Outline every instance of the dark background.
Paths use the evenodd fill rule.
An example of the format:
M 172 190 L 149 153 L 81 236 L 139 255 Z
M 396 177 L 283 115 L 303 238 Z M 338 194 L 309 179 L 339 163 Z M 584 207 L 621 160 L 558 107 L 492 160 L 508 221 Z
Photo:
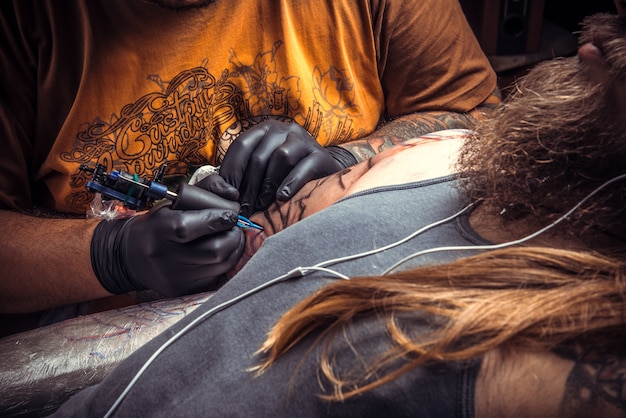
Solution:
M 550 21 L 568 30 L 573 33 L 581 29 L 579 24 L 585 16 L 599 12 L 607 12 L 616 13 L 615 7 L 612 0 L 592 0 L 582 1 L 560 0 L 545 0 L 544 13 L 545 19 Z

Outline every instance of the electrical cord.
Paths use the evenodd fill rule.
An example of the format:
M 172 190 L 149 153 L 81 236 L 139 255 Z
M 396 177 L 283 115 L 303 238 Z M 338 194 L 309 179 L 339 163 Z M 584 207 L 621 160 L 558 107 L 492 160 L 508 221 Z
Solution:
M 181 337 L 207 318 L 246 298 L 251 295 L 282 281 L 294 278 L 302 277 L 315 271 L 322 271 L 334 275 L 339 279 L 348 280 L 351 278 L 340 273 L 324 267 L 310 266 L 312 267 L 297 267 L 286 273 L 245 292 L 218 305 L 200 315 L 175 334 L 157 349 L 148 359 L 131 380 L 104 416 L 106 418 L 111 417 L 115 411 L 142 375 L 161 353 Z
M 380 248 L 352 255 L 326 260 L 313 266 L 305 267 L 297 267 L 282 275 L 268 281 L 222 303 L 205 312 L 196 318 L 171 337 L 155 351 L 138 371 L 112 405 L 103 418 L 110 418 L 115 411 L 142 375 L 161 353 L 181 337 L 207 318 L 264 289 L 289 279 L 303 277 L 315 271 L 322 271 L 344 280 L 349 280 L 349 277 L 326 267 L 329 266 L 382 252 L 400 245 L 435 227 L 455 219 L 473 207 L 478 202 L 473 202 L 451 216 L 432 223 L 415 231 L 404 238 Z M 626 178 L 626 174 L 622 174 L 607 181 L 591 192 L 560 217 L 550 224 L 520 239 L 499 244 L 467 246 L 444 246 L 423 250 L 412 254 L 395 263 L 382 274 L 387 274 L 411 259 L 427 254 L 437 252 L 463 250 L 485 250 L 498 249 L 519 244 L 536 237 L 552 228 L 567 218 L 589 199 L 604 188 L 613 183 Z
M 148 358 L 144 364 L 138 371 L 112 405 L 104 416 L 104 418 L 110 418 L 115 411 L 142 375 L 161 353 L 182 336 L 188 332 L 201 322 L 228 307 L 256 293 L 277 283 L 293 278 L 303 277 L 315 271 L 322 271 L 335 276 L 341 279 L 348 280 L 351 278 L 326 267 L 328 266 L 379 253 L 400 245 L 432 228 L 452 220 L 469 210 L 474 204 L 474 202 L 454 214 L 446 218 L 430 224 L 393 243 L 387 245 L 380 248 L 348 256 L 336 258 L 324 261 L 309 267 L 297 267 L 282 275 L 268 281 L 220 304 L 205 312 L 196 318 L 175 334 L 162 345 Z
M 588 200 L 604 188 L 613 183 L 626 178 L 626 174 L 622 174 L 607 181 L 596 188 L 582 199 L 569 210 L 550 224 L 522 238 L 499 244 L 468 246 L 447 246 L 428 249 L 414 253 L 397 262 L 382 273 L 382 275 L 388 274 L 403 264 L 412 259 L 427 254 L 446 251 L 469 250 L 492 250 L 504 248 L 511 246 L 520 244 L 533 239 L 551 229 L 569 217 Z

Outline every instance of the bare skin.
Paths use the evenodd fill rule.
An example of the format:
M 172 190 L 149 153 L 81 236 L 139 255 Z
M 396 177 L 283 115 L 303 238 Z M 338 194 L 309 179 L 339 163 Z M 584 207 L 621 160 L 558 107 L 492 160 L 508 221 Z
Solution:
M 560 401 L 563 397 L 566 380 L 573 366 L 573 362 L 565 360 L 555 355 L 548 353 L 511 352 L 507 353 L 502 350 L 494 350 L 486 355 L 481 366 L 476 386 L 476 396 L 475 400 L 477 417 L 486 417 L 495 416 L 503 418 L 526 417 L 543 417 L 547 418 L 561 416 L 559 409 Z
M 475 408 L 477 417 L 526 418 L 541 418 L 562 417 L 566 418 L 599 417 L 614 418 L 626 416 L 624 393 L 619 389 L 624 387 L 626 358 L 608 355 L 598 349 L 580 353 L 577 358 L 570 360 L 552 353 L 521 351 L 507 352 L 501 348 L 490 352 L 484 357 L 476 384 Z
M 426 136 L 405 141 L 401 144 L 386 150 L 368 160 L 343 171 L 307 184 L 288 202 L 276 202 L 265 211 L 251 216 L 253 221 L 263 226 L 265 230 L 246 229 L 246 247 L 243 257 L 231 272 L 230 276 L 234 275 L 258 249 L 265 239 L 290 225 L 327 207 L 340 199 L 357 192 L 375 187 L 401 184 L 452 174 L 454 158 L 464 138 L 458 134 L 449 138 L 438 136 Z
M 476 417 L 487 417 L 496 416 L 505 418 L 538 417 L 626 417 L 626 394 L 623 389 L 626 382 L 626 359 L 622 356 L 610 355 L 601 347 L 583 350 L 579 349 L 573 355 L 565 356 L 542 352 L 505 352 L 502 348 L 488 353 L 484 358 L 476 385 Z M 589 79 L 599 83 L 611 83 L 611 79 L 600 49 L 592 43 L 581 45 L 578 55 L 586 70 Z M 518 237 L 529 229 L 522 225 L 506 231 L 498 227 L 499 222 L 491 223 L 485 217 L 486 210 L 478 208 L 472 215 L 470 221 L 479 231 L 481 235 L 496 242 Z M 619 80 L 612 85 L 621 112 L 626 108 L 626 93 L 624 80 Z M 614 0 L 620 17 L 626 18 L 626 1 Z M 560 245 L 581 248 L 582 243 L 561 240 Z M 541 239 L 559 239 L 553 235 Z
M 3 267 L 2 292 L 0 299 L 0 312 L 23 313 L 37 311 L 43 308 L 109 296 L 108 292 L 103 289 L 92 271 L 89 251 L 91 238 L 96 221 L 80 219 L 52 219 L 40 218 L 9 211 L 0 211 L 0 235 L 13 238 L 0 241 L 0 263 Z M 15 260 L 34 259 L 38 261 L 24 265 L 16 263 Z M 60 246 L 58 236 L 68 238 Z M 36 245 L 33 249 L 33 237 L 36 237 Z M 64 280 L 53 280 L 59 276 Z
M 612 392 L 613 387 L 623 387 L 625 380 L 626 360 L 597 352 L 591 352 L 575 360 L 547 352 L 512 351 L 497 349 L 487 353 L 484 357 L 476 384 L 475 408 L 477 418 L 490 418 L 496 416 L 504 418 L 518 418 L 587 417 L 591 416 L 626 417 L 626 410 L 619 408 L 625 403 L 621 393 Z M 360 164 L 348 170 L 307 186 L 291 203 L 273 205 L 268 211 L 254 215 L 253 220 L 267 227 L 265 232 L 247 230 L 248 242 L 248 255 L 252 254 L 268 234 L 275 233 L 292 223 L 320 210 L 333 201 L 367 188 L 417 181 L 453 173 L 454 155 L 461 143 L 461 138 L 443 140 L 417 139 L 382 153 L 367 165 Z M 534 229 L 522 223 L 516 227 L 505 229 L 499 228 L 500 223 L 490 212 L 479 208 L 470 216 L 470 222 L 479 234 L 493 242 L 499 243 L 517 238 Z M 582 244 L 554 233 L 539 238 L 528 244 L 559 246 L 573 248 L 585 248 Z M 388 165 L 403 168 L 389 175 Z M 327 202 L 317 197 L 318 193 L 326 198 Z
M 80 219 L 52 219 L 29 216 L 6 210 L 0 210 L 0 234 L 13 239 L 0 241 L 0 263 L 5 267 L 0 274 L 2 289 L 0 293 L 0 314 L 34 312 L 59 306 L 111 296 L 99 283 L 92 271 L 89 250 L 95 221 Z M 441 112 L 429 112 L 407 115 L 387 123 L 369 136 L 344 146 L 352 151 L 362 161 L 385 152 L 389 147 L 409 141 L 426 132 L 431 132 L 451 126 L 464 126 L 476 117 L 480 119 L 488 108 L 480 107 L 468 114 Z M 282 210 L 275 219 L 265 225 L 268 233 L 273 233 L 311 213 L 325 207 L 345 195 L 346 187 L 358 176 L 366 171 L 372 160 L 350 168 L 349 172 L 314 181 L 288 203 L 280 206 Z M 305 196 L 309 201 L 320 199 L 315 205 L 301 212 L 297 207 Z M 313 197 L 307 195 L 314 187 L 329 182 Z M 340 186 L 337 191 L 329 184 L 336 181 Z M 33 260 L 26 263 L 19 260 Z
M 430 112 L 422 113 L 418 119 L 413 115 L 402 116 L 383 126 L 372 135 L 364 138 L 341 145 L 344 148 L 349 150 L 353 155 L 357 156 L 357 161 L 363 161 L 376 155 L 391 147 L 402 143 L 419 135 L 415 135 L 416 132 L 422 133 L 435 132 L 448 129 L 463 128 L 470 126 L 475 120 L 479 120 L 485 117 L 485 113 L 489 111 L 489 105 L 483 105 L 466 114 L 443 112 Z
M 247 239 L 246 253 L 233 272 L 238 271 L 251 255 L 255 253 L 265 238 L 351 194 L 376 187 L 403 184 L 453 174 L 457 153 L 464 139 L 460 136 L 448 138 L 426 136 L 403 142 L 403 143 L 380 153 L 368 160 L 341 172 L 307 184 L 292 200 L 283 203 L 277 202 L 264 212 L 253 215 L 252 220 L 264 227 L 264 231 L 246 229 Z M 493 215 L 493 211 L 480 206 L 471 213 L 470 222 L 475 231 L 488 240 L 495 243 L 501 243 L 520 238 L 536 230 L 537 226 L 527 224 L 523 222 L 503 228 L 498 217 Z M 529 242 L 529 245 L 557 245 L 563 248 L 576 249 L 584 248 L 583 244 L 574 241 L 569 237 L 562 237 L 552 233 L 543 235 Z
M 498 349 L 487 353 L 484 357 L 476 384 L 475 408 L 477 417 L 531 418 L 595 416 L 598 410 L 603 417 L 624 417 L 626 412 L 618 407 L 622 394 L 614 392 L 612 388 L 624 383 L 626 360 L 608 356 L 598 352 L 587 352 L 574 359 L 546 352 L 508 351 Z M 322 209 L 336 200 L 355 192 L 372 187 L 417 181 L 451 173 L 455 153 L 463 140 L 459 137 L 445 140 L 425 139 L 416 139 L 384 152 L 378 157 L 325 179 L 309 184 L 292 201 L 272 206 L 268 211 L 254 215 L 253 219 L 267 228 L 263 233 L 252 229 L 246 230 L 250 252 L 259 245 L 268 234 L 275 233 L 292 223 Z M 491 224 L 486 218 L 476 224 L 480 234 L 491 235 L 492 229 L 479 226 Z M 403 170 L 394 170 L 394 176 L 387 178 L 379 174 L 389 171 L 385 167 L 390 164 Z

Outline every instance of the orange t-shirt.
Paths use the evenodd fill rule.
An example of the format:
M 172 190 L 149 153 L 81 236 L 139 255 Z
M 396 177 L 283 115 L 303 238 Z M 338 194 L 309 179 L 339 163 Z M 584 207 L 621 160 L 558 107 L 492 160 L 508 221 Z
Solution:
M 79 165 L 99 163 L 150 178 L 161 165 L 167 162 L 168 174 L 187 174 L 190 167 L 206 164 L 219 164 L 230 143 L 244 130 L 270 117 L 293 121 L 303 126 L 323 145 L 340 144 L 372 133 L 381 119 L 424 110 L 469 111 L 489 97 L 496 85 L 496 78 L 471 31 L 456 0 L 312 0 L 288 1 L 258 0 L 242 2 L 219 1 L 203 8 L 175 11 L 137 0 L 17 0 L 0 5 L 0 65 L 5 72 L 0 83 L 0 132 L 3 152 L 0 156 L 0 205 L 7 208 L 27 208 L 36 203 L 58 211 L 83 212 L 92 196 L 83 188 L 90 175 L 79 170 Z

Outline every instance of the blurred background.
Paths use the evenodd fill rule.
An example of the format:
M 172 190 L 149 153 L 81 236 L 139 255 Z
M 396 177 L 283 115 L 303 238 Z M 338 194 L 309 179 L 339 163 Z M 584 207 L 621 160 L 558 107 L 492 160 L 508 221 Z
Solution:
M 507 88 L 511 86 L 518 77 L 524 74 L 536 63 L 559 56 L 570 56 L 577 53 L 577 34 L 581 28 L 580 24 L 585 16 L 601 12 L 616 13 L 613 0 L 595 0 L 591 1 L 569 0 L 460 0 L 461 5 L 481 45 L 499 76 L 499 84 L 505 94 Z

